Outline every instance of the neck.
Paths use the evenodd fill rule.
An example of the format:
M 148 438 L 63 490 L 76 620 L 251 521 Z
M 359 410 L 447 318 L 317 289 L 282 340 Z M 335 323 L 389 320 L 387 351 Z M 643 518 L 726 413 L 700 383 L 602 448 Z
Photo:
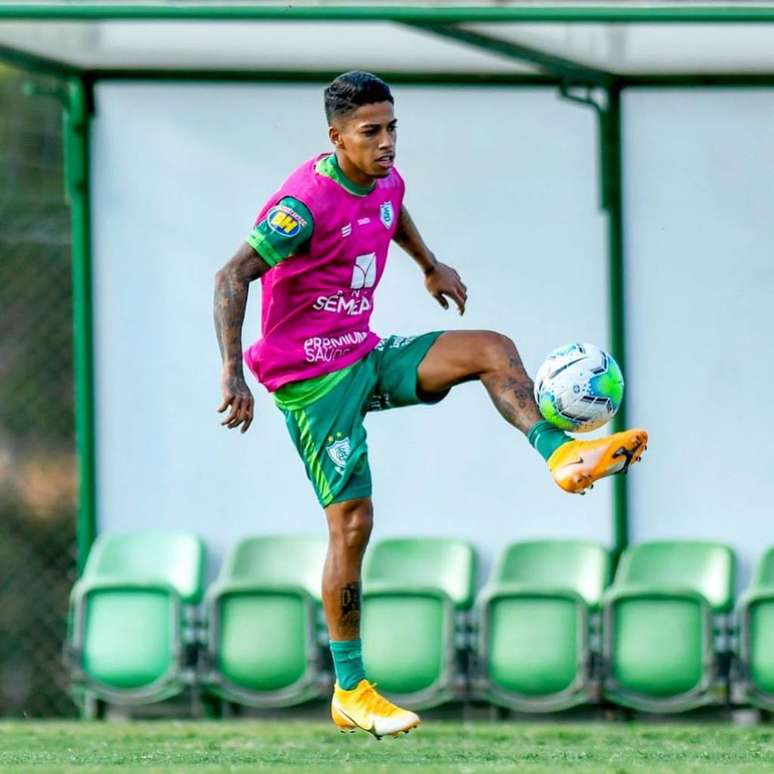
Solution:
M 351 163 L 348 158 L 338 151 L 335 154 L 338 165 L 344 175 L 351 181 L 357 185 L 366 187 L 373 185 L 375 178 L 364 173 Z

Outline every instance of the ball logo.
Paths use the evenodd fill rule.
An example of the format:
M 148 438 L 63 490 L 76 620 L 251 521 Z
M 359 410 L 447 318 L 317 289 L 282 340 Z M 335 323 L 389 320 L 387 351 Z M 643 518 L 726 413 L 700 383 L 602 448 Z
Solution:
M 274 207 L 268 212 L 266 220 L 271 230 L 281 236 L 288 238 L 296 236 L 306 224 L 306 221 L 297 213 L 289 207 L 283 205 L 279 205 Z

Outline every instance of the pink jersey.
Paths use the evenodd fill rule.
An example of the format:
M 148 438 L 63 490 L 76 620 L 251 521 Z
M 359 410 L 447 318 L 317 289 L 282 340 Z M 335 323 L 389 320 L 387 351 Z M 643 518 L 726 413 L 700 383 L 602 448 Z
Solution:
M 258 380 L 271 392 L 288 383 L 317 377 L 346 367 L 360 360 L 377 345 L 380 339 L 370 328 L 374 292 L 384 271 L 390 242 L 395 232 L 405 188 L 402 178 L 394 168 L 386 178 L 377 180 L 373 191 L 361 197 L 349 192 L 331 178 L 316 172 L 316 165 L 323 155 L 301 164 L 270 199 L 255 221 L 260 222 L 283 197 L 292 196 L 307 206 L 313 217 L 313 233 L 306 251 L 282 261 L 262 276 L 262 337 L 245 351 L 245 361 Z M 292 221 L 282 222 L 280 213 L 280 227 L 292 228 Z

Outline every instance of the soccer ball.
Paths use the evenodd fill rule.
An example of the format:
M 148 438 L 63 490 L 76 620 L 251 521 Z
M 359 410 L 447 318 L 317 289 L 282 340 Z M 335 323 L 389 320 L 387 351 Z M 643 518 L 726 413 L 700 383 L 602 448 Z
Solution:
M 620 368 L 612 356 L 593 344 L 575 342 L 556 350 L 549 355 L 538 371 L 534 386 L 535 399 L 544 418 L 561 429 L 578 432 L 590 431 L 600 427 L 612 419 L 619 408 L 623 397 L 624 381 Z

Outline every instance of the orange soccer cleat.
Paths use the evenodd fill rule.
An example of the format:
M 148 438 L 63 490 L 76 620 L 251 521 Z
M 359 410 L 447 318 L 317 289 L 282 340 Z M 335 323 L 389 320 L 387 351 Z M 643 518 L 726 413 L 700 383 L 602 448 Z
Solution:
M 601 478 L 619 473 L 626 473 L 631 464 L 638 462 L 647 447 L 648 435 L 644 429 L 632 429 L 594 440 L 574 440 L 560 446 L 548 459 L 548 466 L 555 481 L 566 492 L 582 494 Z
M 401 733 L 407 733 L 420 724 L 420 719 L 415 713 L 398 707 L 379 694 L 371 683 L 364 679 L 353 690 L 343 690 L 336 684 L 331 706 L 331 714 L 333 722 L 343 732 L 351 732 L 359 728 L 372 734 L 378 739 L 385 735 L 396 737 Z

